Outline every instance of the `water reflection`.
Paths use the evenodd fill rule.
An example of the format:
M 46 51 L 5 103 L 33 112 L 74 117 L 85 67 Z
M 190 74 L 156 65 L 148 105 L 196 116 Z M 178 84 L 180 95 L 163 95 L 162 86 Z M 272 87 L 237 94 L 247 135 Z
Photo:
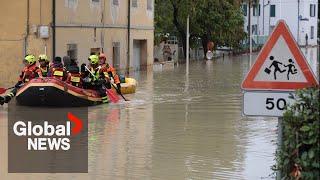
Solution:
M 262 178 L 272 179 L 270 167 L 274 164 L 274 158 L 277 120 L 273 118 L 246 118 L 241 116 L 242 95 L 240 85 L 249 68 L 249 58 L 245 55 L 234 57 L 227 57 L 211 61 L 199 61 L 191 63 L 189 76 L 185 76 L 185 65 L 180 65 L 179 67 L 161 72 L 140 72 L 132 75 L 139 81 L 137 93 L 133 95 L 125 95 L 132 101 L 89 108 L 89 174 L 7 174 L 7 130 L 6 107 L 0 108 L 0 159 L 1 165 L 0 174 L 4 176 L 0 179 L 121 179 L 258 179 Z M 318 63 L 316 53 L 308 50 L 306 55 L 312 59 L 309 63 L 317 69 Z

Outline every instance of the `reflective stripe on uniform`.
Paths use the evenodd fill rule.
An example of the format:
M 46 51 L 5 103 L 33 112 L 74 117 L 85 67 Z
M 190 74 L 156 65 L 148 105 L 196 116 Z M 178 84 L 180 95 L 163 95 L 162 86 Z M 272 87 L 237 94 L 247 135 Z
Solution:
M 56 76 L 63 76 L 63 71 L 57 71 L 56 69 L 56 72 L 55 70 L 53 75 Z
M 105 78 L 109 78 L 109 76 L 108 72 L 103 72 L 105 76 Z
M 107 96 L 101 98 L 103 103 L 108 103 L 109 101 Z
M 44 70 L 43 68 L 39 66 L 40 69 L 43 76 L 47 76 L 48 70 L 46 66 Z
M 70 82 L 71 81 L 72 82 L 79 83 L 80 81 L 80 77 L 71 76 Z

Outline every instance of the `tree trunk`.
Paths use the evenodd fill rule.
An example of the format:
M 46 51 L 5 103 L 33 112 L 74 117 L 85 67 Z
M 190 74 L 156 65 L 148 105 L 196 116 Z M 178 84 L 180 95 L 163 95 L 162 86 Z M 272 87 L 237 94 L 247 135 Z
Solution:
M 178 20 L 179 10 L 177 6 L 173 3 L 172 2 L 173 10 L 173 23 L 175 26 L 179 34 L 180 39 L 182 40 L 184 55 L 186 58 L 186 32 L 185 30 Z
M 203 49 L 204 53 L 205 56 L 208 50 L 207 46 L 208 40 L 206 36 L 203 36 L 201 39 Z
M 204 34 L 204 36 L 203 34 L 201 38 L 203 50 L 204 52 L 205 57 L 208 50 L 208 43 L 210 40 L 210 35 L 208 34 Z

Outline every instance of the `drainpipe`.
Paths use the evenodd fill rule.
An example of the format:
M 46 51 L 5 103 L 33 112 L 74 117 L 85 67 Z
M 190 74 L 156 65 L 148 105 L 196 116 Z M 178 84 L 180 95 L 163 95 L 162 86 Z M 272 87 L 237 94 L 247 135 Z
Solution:
M 127 29 L 128 33 L 127 31 L 128 34 L 127 45 L 128 43 L 127 47 L 128 45 L 127 50 L 128 48 L 127 53 L 127 74 L 129 74 L 130 64 L 130 41 L 131 37 L 130 39 L 131 27 L 131 0 L 128 0 L 128 24 Z
M 299 37 L 300 39 L 299 35 L 300 25 L 300 18 L 299 20 L 300 16 L 299 18 L 300 14 L 300 0 L 298 0 L 298 19 L 297 17 L 298 21 L 298 25 L 297 36 L 297 41 L 299 46 L 300 46 L 300 42 L 298 41 L 300 41 Z
M 105 20 L 104 16 L 105 17 L 104 13 L 105 9 L 105 0 L 102 1 L 104 2 L 101 2 L 101 7 L 102 5 L 101 10 L 101 23 L 104 28 L 105 25 Z M 104 53 L 104 44 L 105 30 L 103 27 L 100 32 L 101 41 L 100 39 L 101 47 L 101 52 Z
M 265 35 L 264 28 L 265 25 L 263 24 L 265 23 L 264 20 L 265 16 L 264 18 L 265 12 L 265 0 L 263 0 L 263 6 L 262 4 L 263 12 L 263 21 L 262 19 L 263 23 L 262 21 L 263 25 L 263 37 Z
M 27 13 L 26 28 L 26 34 L 24 38 L 24 56 L 27 54 L 28 42 L 29 29 L 30 23 L 30 0 L 28 0 L 27 3 Z
M 52 0 L 52 59 L 54 59 L 56 54 L 56 17 L 55 19 L 56 15 L 56 1 L 54 0 Z
M 250 68 L 252 64 L 252 31 L 251 18 L 252 20 L 251 15 L 251 10 L 252 2 L 253 1 L 249 0 L 249 11 L 248 16 L 250 17 L 248 17 L 249 33 L 249 58 Z

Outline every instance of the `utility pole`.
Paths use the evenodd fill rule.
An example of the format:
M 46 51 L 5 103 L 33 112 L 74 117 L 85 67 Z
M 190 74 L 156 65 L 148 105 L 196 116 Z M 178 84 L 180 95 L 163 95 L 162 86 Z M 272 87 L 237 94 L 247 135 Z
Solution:
M 279 12 L 280 16 L 280 19 L 282 19 L 282 2 L 283 1 L 279 0 L 279 4 L 280 8 L 279 6 L 280 10 L 280 14 Z
M 250 68 L 252 64 L 252 32 L 251 17 L 251 12 L 252 0 L 249 0 L 249 9 L 248 18 L 249 34 L 249 46 L 250 44 L 249 51 L 250 51 L 249 54 L 249 58 Z
M 128 3 L 128 7 L 127 11 L 128 15 L 127 20 L 128 21 L 127 28 L 127 36 L 128 34 L 127 39 L 127 68 L 126 66 L 127 72 L 126 72 L 129 76 L 130 66 L 130 57 L 131 51 L 130 53 L 131 37 L 131 0 L 129 0 Z
M 271 4 L 270 3 L 270 1 L 268 0 L 267 4 L 265 4 L 265 0 L 263 0 L 263 35 L 267 34 L 265 32 L 265 7 Z M 269 30 L 270 28 L 270 6 L 269 7 Z M 269 35 L 269 31 L 268 29 L 268 33 Z
M 187 21 L 187 26 L 186 41 L 186 73 L 188 76 L 189 72 L 189 35 L 190 37 L 189 32 L 189 16 L 188 14 Z

